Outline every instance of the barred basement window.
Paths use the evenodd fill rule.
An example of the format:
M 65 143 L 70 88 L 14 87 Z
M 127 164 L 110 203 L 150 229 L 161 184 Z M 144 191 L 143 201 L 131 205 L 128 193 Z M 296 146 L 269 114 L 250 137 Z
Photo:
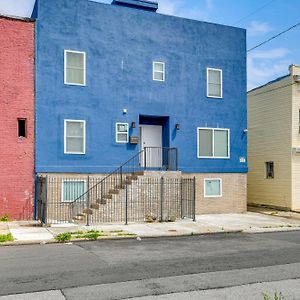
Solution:
M 86 181 L 82 180 L 63 180 L 62 197 L 62 202 L 72 202 L 76 200 L 85 193 L 86 187 Z M 80 201 L 84 201 L 86 199 L 82 198 L 84 199 L 80 199 Z
M 274 162 L 267 162 L 265 163 L 266 171 L 266 179 L 273 179 L 274 177 Z
M 26 138 L 27 134 L 26 136 L 26 121 L 28 120 L 24 119 L 18 119 L 18 137 L 21 138 Z

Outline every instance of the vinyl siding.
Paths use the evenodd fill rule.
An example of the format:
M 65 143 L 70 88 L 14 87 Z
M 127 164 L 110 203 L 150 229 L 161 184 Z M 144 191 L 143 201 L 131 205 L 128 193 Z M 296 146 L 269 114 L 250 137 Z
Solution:
M 291 119 L 292 111 L 292 90 L 291 86 L 283 87 L 292 82 L 292 77 L 288 76 L 276 82 L 270 84 L 248 93 L 248 160 L 249 165 L 248 186 L 248 203 L 254 204 L 261 204 L 280 207 L 291 207 L 292 190 L 291 183 L 291 135 L 292 123 Z M 265 162 L 274 161 L 274 179 L 266 179 Z M 299 177 L 300 175 L 300 162 L 299 164 Z
M 300 84 L 296 84 L 292 86 L 293 99 L 292 130 L 292 148 L 300 148 L 300 144 L 299 121 L 300 99 Z M 300 153 L 293 155 L 292 156 L 292 196 L 293 194 L 292 201 L 292 210 L 300 210 Z M 293 66 L 293 75 L 300 75 L 300 67 Z

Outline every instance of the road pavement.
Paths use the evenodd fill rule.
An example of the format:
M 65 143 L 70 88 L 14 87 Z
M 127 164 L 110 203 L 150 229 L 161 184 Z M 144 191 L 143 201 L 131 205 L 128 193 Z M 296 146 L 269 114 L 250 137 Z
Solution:
M 169 294 L 161 297 L 172 297 L 156 299 L 185 299 L 179 296 L 184 296 L 188 299 L 194 299 L 202 293 L 212 293 L 224 290 L 224 296 L 205 295 L 200 299 L 226 299 L 226 289 L 234 288 L 242 292 L 244 285 L 263 283 L 260 288 L 269 292 L 273 285 L 266 285 L 275 281 L 274 286 L 284 287 L 283 283 L 288 280 L 289 291 L 298 293 L 296 289 L 299 285 L 300 273 L 300 234 L 298 230 L 294 232 L 286 232 L 255 234 L 219 234 L 200 236 L 146 239 L 138 240 L 126 240 L 83 242 L 68 245 L 62 244 L 22 246 L 0 247 L 0 296 L 28 293 L 35 294 L 4 297 L 0 297 L 1 300 L 38 299 L 56 300 L 65 299 L 121 299 Z M 289 295 L 285 299 L 300 299 Z M 259 291 L 257 287 L 252 287 L 254 291 Z

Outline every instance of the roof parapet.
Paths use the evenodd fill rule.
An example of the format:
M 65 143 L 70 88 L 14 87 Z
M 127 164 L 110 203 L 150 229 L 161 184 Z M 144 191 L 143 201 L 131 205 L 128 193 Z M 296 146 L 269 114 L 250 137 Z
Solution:
M 113 0 L 111 4 L 114 5 L 123 6 L 138 9 L 143 10 L 156 12 L 158 8 L 158 4 L 159 3 L 150 1 L 142 0 Z

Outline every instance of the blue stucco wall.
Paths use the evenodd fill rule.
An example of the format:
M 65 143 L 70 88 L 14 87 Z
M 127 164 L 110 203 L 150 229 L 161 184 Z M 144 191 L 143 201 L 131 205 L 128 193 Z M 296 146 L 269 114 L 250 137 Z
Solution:
M 240 157 L 246 157 L 246 148 L 247 138 L 244 132 L 246 125 L 246 30 L 163 15 L 157 13 L 98 3 L 87 0 L 39 0 L 37 11 L 36 34 L 37 49 L 36 58 L 36 172 L 63 172 L 98 173 L 110 171 L 139 151 L 139 146 L 115 143 L 115 122 L 139 122 L 139 115 L 169 116 L 170 146 L 179 148 L 179 168 L 185 172 L 247 172 L 247 163 L 240 163 Z M 230 159 L 197 159 L 197 127 L 212 127 L 229 128 L 231 132 L 231 152 Z M 85 87 L 64 85 L 64 49 L 85 51 L 87 59 L 87 81 Z M 64 155 L 64 119 L 78 119 L 86 120 L 86 155 Z M 223 99 L 206 98 L 206 67 L 219 68 L 223 69 Z M 164 61 L 166 65 L 166 82 L 157 82 L 152 80 L 152 61 Z M 138 126 L 130 131 L 131 135 L 139 136 Z M 175 123 L 180 123 L 180 131 L 175 131 Z M 128 108 L 128 114 L 124 116 L 122 108 Z

